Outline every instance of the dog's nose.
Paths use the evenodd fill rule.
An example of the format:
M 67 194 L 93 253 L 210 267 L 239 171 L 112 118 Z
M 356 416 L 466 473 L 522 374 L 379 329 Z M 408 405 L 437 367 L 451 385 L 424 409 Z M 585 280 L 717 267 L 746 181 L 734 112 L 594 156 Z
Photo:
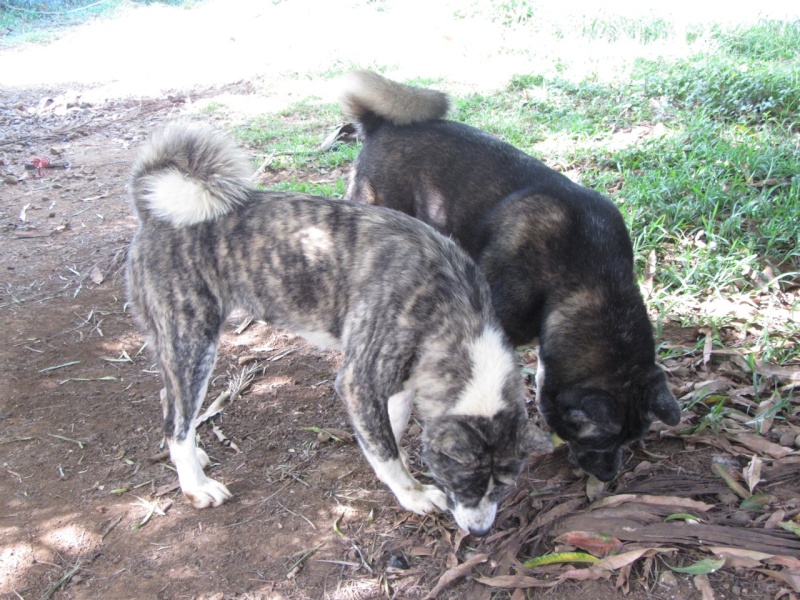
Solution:
M 489 530 L 490 532 L 490 527 L 483 528 L 471 527 L 469 529 L 470 534 L 477 537 L 482 537 L 488 534 Z

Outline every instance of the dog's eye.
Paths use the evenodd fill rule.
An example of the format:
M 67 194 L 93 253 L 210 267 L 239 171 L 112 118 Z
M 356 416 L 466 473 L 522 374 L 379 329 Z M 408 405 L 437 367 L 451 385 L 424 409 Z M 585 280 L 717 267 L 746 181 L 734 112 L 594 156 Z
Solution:
M 504 464 L 495 464 L 494 471 L 495 480 L 499 483 L 503 482 L 503 480 L 513 483 L 520 471 L 522 466 L 522 461 L 510 461 Z

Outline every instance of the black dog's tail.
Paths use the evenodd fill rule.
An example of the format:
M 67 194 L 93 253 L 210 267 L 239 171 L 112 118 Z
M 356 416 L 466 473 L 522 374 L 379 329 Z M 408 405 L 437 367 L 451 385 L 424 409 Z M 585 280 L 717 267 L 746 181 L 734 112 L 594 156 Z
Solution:
M 173 123 L 153 133 L 140 152 L 133 169 L 130 187 L 135 207 L 141 221 L 151 217 L 167 221 L 177 226 L 186 226 L 215 219 L 248 200 L 253 189 L 250 179 L 252 171 L 248 157 L 231 139 L 206 124 Z
M 355 71 L 348 74 L 344 83 L 344 90 L 340 99 L 340 105 L 343 112 L 348 118 L 358 123 L 362 131 L 362 135 L 368 135 L 387 120 L 395 125 L 403 125 L 439 119 L 445 116 L 449 109 L 449 99 L 443 92 L 410 86 L 387 79 L 376 73 L 368 71 Z

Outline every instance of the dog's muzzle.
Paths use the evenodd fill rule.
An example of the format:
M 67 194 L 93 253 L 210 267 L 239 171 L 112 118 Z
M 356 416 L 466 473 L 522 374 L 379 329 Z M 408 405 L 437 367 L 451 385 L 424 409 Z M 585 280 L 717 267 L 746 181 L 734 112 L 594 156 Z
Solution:
M 454 517 L 459 527 L 473 535 L 479 537 L 485 536 L 490 530 L 495 520 L 497 509 L 497 503 L 491 502 L 483 499 L 476 508 L 468 508 L 457 504 L 452 511 Z
M 610 451 L 593 451 L 577 448 L 574 444 L 570 446 L 570 460 L 577 466 L 590 475 L 592 475 L 602 482 L 609 482 L 617 475 L 622 461 L 622 449 L 618 448 Z

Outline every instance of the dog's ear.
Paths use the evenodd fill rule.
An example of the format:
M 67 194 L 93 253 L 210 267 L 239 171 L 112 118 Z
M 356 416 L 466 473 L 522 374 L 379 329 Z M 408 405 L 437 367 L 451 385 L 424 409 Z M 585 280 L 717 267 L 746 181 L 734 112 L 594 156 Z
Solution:
M 424 431 L 423 440 L 426 450 L 433 453 L 444 455 L 461 464 L 468 465 L 474 461 L 476 452 L 474 445 L 478 439 L 478 434 L 469 431 L 468 426 L 455 420 L 445 418 L 429 424 Z
M 622 429 L 622 424 L 619 418 L 616 403 L 613 397 L 606 392 L 598 390 L 578 390 L 574 392 L 580 395 L 579 400 L 572 403 L 573 407 L 568 411 L 568 418 L 579 432 L 580 437 L 588 436 L 597 431 L 609 434 L 619 434 Z
M 551 436 L 543 431 L 530 420 L 526 420 L 524 425 L 521 429 L 517 443 L 517 455 L 520 457 L 526 457 L 532 454 L 544 454 L 552 452 L 554 448 Z
M 663 373 L 659 373 L 657 378 L 648 388 L 645 395 L 646 415 L 652 420 L 659 420 L 668 425 L 673 426 L 679 423 L 681 416 L 681 411 L 680 406 L 671 392 L 667 385 L 666 379 Z

